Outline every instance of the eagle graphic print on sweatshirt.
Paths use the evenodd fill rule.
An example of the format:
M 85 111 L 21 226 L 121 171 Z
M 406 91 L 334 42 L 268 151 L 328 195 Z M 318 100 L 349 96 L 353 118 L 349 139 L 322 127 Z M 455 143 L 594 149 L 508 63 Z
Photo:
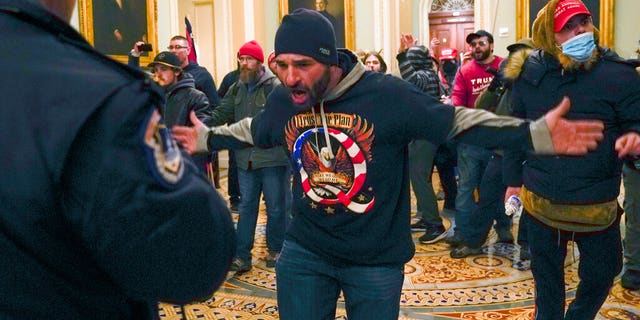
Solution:
M 255 116 L 250 123 L 251 143 L 260 147 L 282 146 L 288 150 L 291 159 L 292 177 L 292 219 L 287 229 L 286 240 L 294 242 L 328 261 L 339 264 L 376 265 L 397 266 L 401 273 L 403 264 L 412 258 L 415 250 L 410 228 L 410 194 L 408 166 L 408 145 L 411 140 L 424 139 L 438 145 L 457 133 L 460 142 L 477 144 L 491 148 L 504 145 L 523 146 L 522 141 L 528 141 L 528 127 L 519 120 L 509 129 L 502 128 L 499 132 L 492 127 L 475 127 L 475 121 L 491 118 L 470 116 L 459 120 L 453 107 L 445 105 L 398 77 L 365 71 L 363 66 L 350 51 L 339 51 L 339 66 L 343 71 L 343 79 L 325 96 L 323 101 L 310 108 L 302 108 L 293 103 L 288 89 L 281 86 L 275 88 L 269 96 L 264 111 Z M 506 122 L 497 122 L 504 126 Z
M 325 115 L 328 133 L 323 127 L 321 115 L 316 113 L 295 115 L 289 122 L 285 134 L 288 147 L 291 152 L 292 161 L 301 178 L 302 189 L 305 195 L 313 202 L 312 207 L 318 204 L 329 205 L 326 210 L 329 215 L 334 213 L 331 205 L 340 204 L 355 213 L 364 214 L 371 209 L 375 201 L 374 191 L 362 189 L 367 176 L 367 162 L 371 160 L 371 144 L 374 138 L 373 127 L 359 116 L 351 114 L 337 113 L 330 113 Z M 327 148 L 332 148 L 330 153 Z M 326 142 L 327 136 L 330 141 Z

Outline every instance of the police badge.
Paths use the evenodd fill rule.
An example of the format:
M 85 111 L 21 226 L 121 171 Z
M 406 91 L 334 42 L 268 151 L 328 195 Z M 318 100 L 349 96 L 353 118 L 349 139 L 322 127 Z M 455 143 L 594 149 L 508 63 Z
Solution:
M 144 130 L 143 145 L 150 171 L 156 180 L 163 185 L 168 186 L 176 184 L 182 177 L 184 173 L 184 165 L 181 153 L 175 141 L 172 137 L 170 131 L 164 124 L 158 111 L 154 110 L 146 123 L 146 129 Z

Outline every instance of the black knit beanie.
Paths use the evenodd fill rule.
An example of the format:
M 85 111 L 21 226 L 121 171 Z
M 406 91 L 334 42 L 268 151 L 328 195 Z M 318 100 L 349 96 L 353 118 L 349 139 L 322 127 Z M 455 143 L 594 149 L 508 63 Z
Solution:
M 315 10 L 300 8 L 289 14 L 284 16 L 275 36 L 275 55 L 286 53 L 298 54 L 311 57 L 321 63 L 329 65 L 337 65 L 338 61 L 337 56 L 335 33 L 330 21 Z

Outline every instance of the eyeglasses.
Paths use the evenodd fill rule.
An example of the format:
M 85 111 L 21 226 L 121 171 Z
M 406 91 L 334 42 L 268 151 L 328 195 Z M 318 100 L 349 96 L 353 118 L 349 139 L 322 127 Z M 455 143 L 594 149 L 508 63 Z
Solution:
M 257 61 L 258 60 L 250 56 L 240 56 L 242 57 L 238 57 L 237 61 L 240 63 L 247 62 L 247 63 L 255 61 Z
M 189 48 L 187 46 L 175 45 L 176 46 L 172 45 L 170 45 L 166 48 L 169 50 L 177 49 L 175 50 L 183 49 L 185 49 Z
M 571 19 L 565 24 L 561 30 L 561 32 L 572 31 L 576 29 L 579 25 L 584 27 L 592 23 L 592 17 L 590 16 L 586 16 L 579 20 L 577 19 L 575 20 Z
M 481 40 L 479 41 L 473 41 L 468 44 L 472 47 L 481 46 L 485 46 L 489 43 L 487 41 Z

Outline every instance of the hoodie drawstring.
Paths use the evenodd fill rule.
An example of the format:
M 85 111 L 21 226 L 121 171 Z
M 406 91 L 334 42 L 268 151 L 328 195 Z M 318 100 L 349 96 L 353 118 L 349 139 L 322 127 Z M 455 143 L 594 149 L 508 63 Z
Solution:
M 330 136 L 328 131 L 328 127 L 324 110 L 324 99 L 320 103 L 320 113 L 322 125 L 324 132 L 325 142 L 326 146 L 319 149 L 319 145 L 317 133 L 317 125 L 315 121 L 316 117 L 314 108 L 311 108 L 314 121 L 314 125 L 316 128 L 315 136 L 316 150 L 317 155 L 323 164 L 328 168 L 330 161 L 334 159 L 335 157 L 332 149 Z

